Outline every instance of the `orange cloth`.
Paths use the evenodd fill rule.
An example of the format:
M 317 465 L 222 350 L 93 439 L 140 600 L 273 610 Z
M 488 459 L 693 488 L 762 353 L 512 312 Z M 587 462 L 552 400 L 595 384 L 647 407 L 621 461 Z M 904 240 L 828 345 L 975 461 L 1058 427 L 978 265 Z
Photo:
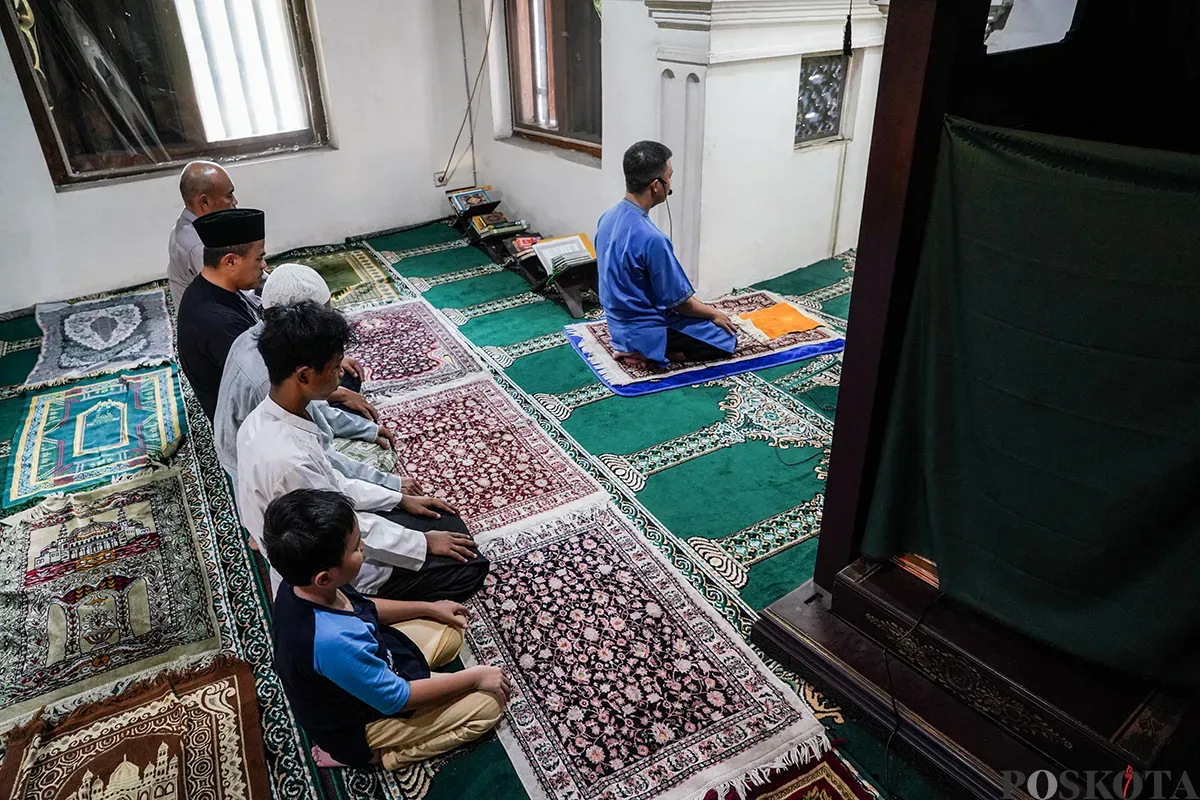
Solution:
M 755 326 L 763 335 L 772 340 L 787 334 L 803 332 L 817 328 L 822 324 L 801 313 L 789 303 L 781 302 L 772 306 L 742 315 L 739 317 Z

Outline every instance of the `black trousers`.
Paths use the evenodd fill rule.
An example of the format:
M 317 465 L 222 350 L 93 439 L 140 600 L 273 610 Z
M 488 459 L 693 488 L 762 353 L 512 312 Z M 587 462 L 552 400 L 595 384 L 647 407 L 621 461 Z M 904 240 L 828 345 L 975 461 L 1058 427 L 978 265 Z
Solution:
M 428 555 L 421 569 L 416 571 L 395 567 L 391 576 L 380 588 L 377 596 L 386 599 L 413 601 L 427 601 L 446 600 L 462 601 L 470 597 L 481 587 L 490 567 L 489 561 L 480 554 L 464 563 L 448 556 Z M 407 528 L 424 532 L 437 530 L 468 534 L 467 526 L 459 516 L 443 513 L 439 519 L 413 516 L 397 508 L 380 515 Z M 470 548 L 479 553 L 473 544 Z
M 686 361 L 703 361 L 720 360 L 728 358 L 731 354 L 713 345 L 695 338 L 672 328 L 668 328 L 666 350 L 668 355 L 678 353 L 682 354 Z
M 360 394 L 362 383 L 361 379 L 347 372 L 343 374 L 339 386 Z M 332 407 L 341 409 L 353 414 L 359 413 L 347 408 L 341 403 L 330 403 Z

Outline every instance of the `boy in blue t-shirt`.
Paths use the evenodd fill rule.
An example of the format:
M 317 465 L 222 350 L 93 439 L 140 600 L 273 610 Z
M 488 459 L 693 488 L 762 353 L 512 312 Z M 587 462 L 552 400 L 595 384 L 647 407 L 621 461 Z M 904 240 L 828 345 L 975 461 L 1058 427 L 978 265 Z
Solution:
M 510 693 L 510 683 L 500 668 L 479 666 L 452 674 L 431 674 L 430 667 L 443 666 L 458 655 L 468 611 L 460 604 L 445 600 L 431 603 L 367 598 L 350 587 L 364 560 L 352 501 L 338 492 L 300 489 L 273 500 L 265 512 L 263 538 L 269 561 L 284 579 L 274 599 L 274 665 L 297 719 L 314 743 L 313 755 L 319 766 L 364 766 L 378 762 L 388 769 L 443 753 L 490 730 L 499 720 Z

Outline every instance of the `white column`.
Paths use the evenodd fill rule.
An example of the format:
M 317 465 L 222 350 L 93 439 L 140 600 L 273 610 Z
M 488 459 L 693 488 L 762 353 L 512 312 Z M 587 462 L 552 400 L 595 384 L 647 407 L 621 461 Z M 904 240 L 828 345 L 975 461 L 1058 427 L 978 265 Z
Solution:
M 843 107 L 844 128 L 840 139 L 797 148 L 792 142 L 803 57 L 840 51 L 849 0 L 643 0 L 658 29 L 660 137 L 675 153 L 675 195 L 671 199 L 676 252 L 701 295 L 710 297 L 805 266 L 855 244 L 874 105 L 875 91 L 885 18 L 876 6 L 855 2 L 852 13 L 854 61 Z M 671 227 L 664 208 L 654 219 L 665 231 Z

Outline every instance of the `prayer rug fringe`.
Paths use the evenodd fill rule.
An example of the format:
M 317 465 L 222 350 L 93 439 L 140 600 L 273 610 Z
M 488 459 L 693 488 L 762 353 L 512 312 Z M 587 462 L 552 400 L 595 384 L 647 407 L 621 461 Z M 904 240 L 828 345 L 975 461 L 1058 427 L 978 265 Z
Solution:
M 768 783 L 778 774 L 791 768 L 804 766 L 821 758 L 832 746 L 825 731 L 821 731 L 806 740 L 796 744 L 783 753 L 773 757 L 768 757 L 736 778 L 716 785 L 696 794 L 694 800 L 704 800 L 715 790 L 718 798 L 727 798 L 731 792 L 743 800 L 752 789 Z
M 100 378 L 113 373 L 106 371 L 77 375 L 22 384 L 21 392 L 31 392 L 60 387 L 81 382 L 89 379 Z M 119 372 L 127 372 L 158 366 L 174 364 L 174 357 L 167 358 L 152 358 L 121 365 Z M 40 361 L 35 366 L 34 371 L 40 367 Z

